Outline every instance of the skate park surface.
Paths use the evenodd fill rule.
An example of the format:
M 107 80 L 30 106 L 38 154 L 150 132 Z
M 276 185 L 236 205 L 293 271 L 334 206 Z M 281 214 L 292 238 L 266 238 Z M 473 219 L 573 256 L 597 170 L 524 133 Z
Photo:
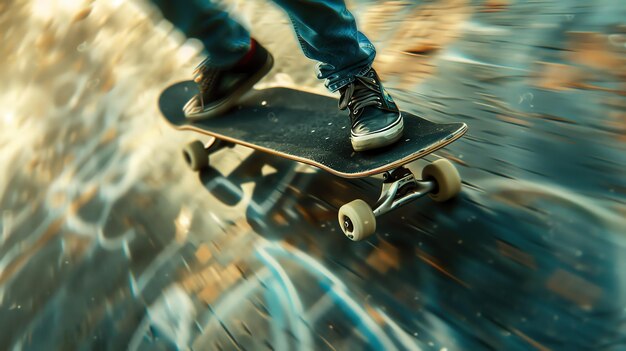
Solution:
M 626 10 L 620 0 L 582 1 L 445 0 L 433 1 L 348 1 L 363 31 L 374 41 L 378 52 L 376 68 L 400 108 L 437 122 L 460 121 L 470 126 L 465 137 L 409 167 L 418 173 L 427 162 L 446 157 L 455 164 L 464 180 L 459 198 L 443 205 L 424 198 L 379 218 L 376 235 L 357 243 L 343 237 L 335 216 L 340 205 L 360 197 L 373 204 L 378 196 L 380 178 L 342 179 L 308 166 L 238 147 L 211 155 L 211 167 L 198 174 L 187 169 L 179 150 L 197 136 L 173 130 L 159 115 L 156 102 L 163 87 L 187 78 L 203 57 L 198 42 L 186 39 L 145 2 L 35 1 L 6 0 L 0 4 L 0 72 L 3 88 L 0 100 L 0 350 L 166 350 L 297 349 L 360 350 L 619 350 L 626 347 L 626 280 L 623 272 L 626 262 Z M 270 1 L 227 1 L 228 6 L 276 56 L 275 69 L 256 87 L 286 86 L 326 93 L 315 77 L 315 63 L 303 58 L 286 17 Z

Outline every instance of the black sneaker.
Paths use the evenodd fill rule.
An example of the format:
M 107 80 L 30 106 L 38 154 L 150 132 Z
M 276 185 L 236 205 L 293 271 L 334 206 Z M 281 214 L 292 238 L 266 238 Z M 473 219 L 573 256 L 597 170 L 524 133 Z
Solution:
M 355 81 L 340 89 L 341 96 L 339 102 L 339 109 L 348 109 L 351 121 L 351 143 L 355 151 L 364 151 L 389 145 L 402 138 L 403 128 L 403 121 L 401 113 L 392 99 L 383 87 L 374 69 L 372 67 L 365 75 L 355 77 Z
M 187 118 L 194 119 L 210 118 L 225 112 L 236 104 L 241 96 L 248 91 L 271 70 L 274 61 L 272 55 L 261 45 L 253 39 L 249 53 L 234 66 L 225 68 L 216 68 L 207 66 L 206 61 L 200 64 L 194 71 L 194 81 L 199 85 L 199 93 L 187 102 L 183 108 Z

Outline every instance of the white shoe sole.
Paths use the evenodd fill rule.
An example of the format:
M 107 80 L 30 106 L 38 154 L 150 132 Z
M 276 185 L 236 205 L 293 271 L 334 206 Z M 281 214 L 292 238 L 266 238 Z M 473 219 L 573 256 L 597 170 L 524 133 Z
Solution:
M 351 141 L 354 151 L 364 151 L 383 147 L 394 143 L 402 137 L 403 131 L 403 120 L 401 111 L 398 120 L 393 124 L 387 128 L 378 132 L 362 136 L 357 136 L 351 135 Z

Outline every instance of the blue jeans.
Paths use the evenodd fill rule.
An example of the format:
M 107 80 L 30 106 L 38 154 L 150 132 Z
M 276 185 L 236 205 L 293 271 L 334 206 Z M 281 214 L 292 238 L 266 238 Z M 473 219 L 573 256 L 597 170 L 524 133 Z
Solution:
M 369 70 L 376 54 L 375 48 L 365 35 L 357 30 L 354 17 L 348 10 L 343 0 L 272 0 L 286 11 L 293 25 L 297 38 L 306 57 L 321 62 L 318 66 L 318 78 L 325 80 L 326 87 L 333 92 L 353 81 L 355 75 L 363 74 Z M 250 33 L 210 0 L 152 0 L 163 12 L 163 16 L 184 32 L 187 36 L 199 39 L 204 45 L 208 53 L 207 62 L 210 66 L 221 67 L 232 65 L 245 55 L 250 45 Z

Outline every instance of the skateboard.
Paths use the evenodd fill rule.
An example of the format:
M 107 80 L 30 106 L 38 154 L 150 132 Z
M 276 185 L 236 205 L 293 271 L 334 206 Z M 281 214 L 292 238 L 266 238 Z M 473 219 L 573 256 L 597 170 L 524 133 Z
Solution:
M 359 178 L 382 174 L 383 178 L 381 195 L 373 210 L 365 201 L 358 199 L 343 205 L 339 210 L 338 218 L 342 231 L 351 240 L 361 240 L 375 233 L 377 217 L 426 194 L 436 201 L 445 201 L 460 193 L 461 181 L 458 171 L 450 161 L 441 159 L 427 165 L 423 170 L 420 178 L 416 177 L 405 165 L 437 150 L 460 138 L 468 130 L 465 123 L 434 123 L 404 111 L 404 134 L 402 139 L 394 144 L 383 148 L 361 152 L 354 152 L 349 139 L 350 131 L 350 121 L 346 111 L 340 111 L 335 98 L 282 87 L 250 91 L 240 99 L 238 105 L 223 115 L 209 119 L 192 121 L 185 117 L 182 108 L 187 101 L 199 91 L 194 81 L 183 81 L 170 86 L 163 91 L 158 102 L 162 115 L 175 129 L 191 131 L 213 137 L 213 143 L 207 146 L 199 141 L 192 142 L 183 149 L 183 156 L 191 169 L 198 170 L 208 166 L 209 155 L 222 148 L 240 145 L 310 165 L 344 178 Z

